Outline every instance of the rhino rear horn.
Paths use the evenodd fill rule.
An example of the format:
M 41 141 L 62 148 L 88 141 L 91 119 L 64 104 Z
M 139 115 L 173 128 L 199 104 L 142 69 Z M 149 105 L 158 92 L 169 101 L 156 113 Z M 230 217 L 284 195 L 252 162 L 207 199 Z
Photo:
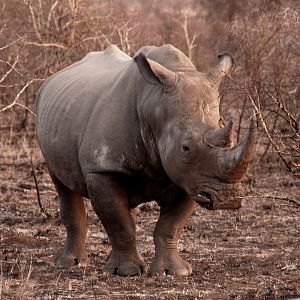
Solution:
M 219 62 L 217 66 L 208 71 L 207 75 L 211 82 L 214 87 L 218 88 L 219 85 L 223 77 L 231 72 L 232 69 L 234 64 L 234 61 L 231 55 L 227 53 L 223 53 L 225 54 L 218 55 Z
M 170 86 L 174 84 L 176 79 L 176 73 L 168 69 L 156 62 L 152 60 L 146 58 L 146 56 L 142 53 L 141 53 L 134 58 L 138 66 L 140 72 L 145 81 L 149 83 L 154 85 L 163 84 L 167 86 Z
M 256 119 L 254 114 L 250 120 L 248 129 L 246 134 L 242 141 L 239 142 L 235 147 L 228 149 L 219 149 L 218 154 L 218 159 L 222 178 L 228 182 L 236 182 L 242 179 L 245 173 L 246 173 L 247 167 L 252 158 L 255 151 L 257 130 L 256 129 Z
M 205 136 L 205 142 L 209 145 L 215 147 L 224 147 L 222 148 L 232 147 L 233 143 L 233 123 L 231 120 L 225 127 L 218 129 L 215 131 Z

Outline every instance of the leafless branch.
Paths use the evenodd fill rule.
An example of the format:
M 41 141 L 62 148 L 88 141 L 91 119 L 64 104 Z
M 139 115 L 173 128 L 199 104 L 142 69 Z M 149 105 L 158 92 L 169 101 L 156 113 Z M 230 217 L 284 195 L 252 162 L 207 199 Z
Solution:
M 8 43 L 5 45 L 1 47 L 0 46 L 0 51 L 4 50 L 19 42 L 21 40 L 25 38 L 23 37 L 19 37 L 18 39 L 14 40 L 9 43 Z
M 45 43 L 29 42 L 25 42 L 26 45 L 32 45 L 40 47 L 51 47 L 63 49 L 66 50 L 64 49 L 69 49 L 65 46 L 57 43 Z
M 262 126 L 269 140 L 275 149 L 277 153 L 283 162 L 286 166 L 289 171 L 292 172 L 294 171 L 291 167 L 288 162 L 282 154 L 280 150 L 269 132 L 269 131 L 263 117 L 261 113 L 259 97 L 257 97 L 258 104 L 256 104 L 251 94 L 247 88 L 243 85 L 239 83 L 235 80 L 229 75 L 227 75 L 231 80 L 233 82 L 243 90 L 247 95 L 254 109 L 257 116 L 258 116 Z M 257 88 L 256 91 L 257 93 Z
M 35 15 L 33 9 L 32 4 L 32 0 L 24 0 L 25 5 L 28 7 L 31 17 L 32 21 L 36 36 L 38 40 L 41 40 L 41 35 L 39 31 Z
M 15 68 L 14 63 L 13 65 L 9 62 L 8 61 L 4 61 L 0 59 L 0 62 L 6 64 L 10 67 L 13 69 L 11 70 L 13 70 L 19 75 L 22 77 L 25 77 L 24 74 L 22 74 L 19 70 Z
M 11 65 L 9 64 L 11 67 L 10 68 L 2 77 L 1 79 L 0 77 L 0 84 L 5 80 L 10 73 L 14 70 L 19 58 L 19 56 L 17 56 L 13 64 Z M 6 63 L 8 64 L 7 62 Z
M 299 130 L 297 122 L 293 116 L 291 114 L 286 108 L 282 102 L 271 94 L 270 92 L 266 90 L 266 92 L 269 96 L 278 106 L 287 116 L 288 118 L 287 122 L 291 125 L 291 127 L 294 131 L 297 136 L 300 137 L 300 135 L 298 133 Z
M 69 37 L 69 44 L 72 45 L 73 45 L 75 36 L 76 26 L 76 18 L 78 11 L 79 5 L 78 0 L 68 0 L 71 13 L 71 27 Z
M 3 24 L 0 30 L 0 36 L 2 34 L 7 25 L 8 24 Z
M 34 112 L 24 105 L 20 103 L 18 103 L 18 100 L 20 97 L 29 86 L 33 83 L 39 81 L 43 81 L 43 79 L 30 79 L 32 80 L 28 81 L 18 93 L 13 101 L 8 105 L 1 109 L 0 108 L 0 112 L 3 112 L 9 109 L 10 109 L 15 106 L 20 106 L 24 108 L 28 111 L 35 116 L 37 115 Z
M 59 0 L 56 0 L 51 7 L 48 14 L 47 23 L 47 28 L 50 28 L 51 21 L 53 13 L 53 12 L 57 6 L 59 2 Z
M 193 49 L 197 46 L 195 43 L 195 41 L 197 37 L 197 36 L 195 33 L 191 38 L 190 33 L 188 27 L 188 19 L 187 12 L 185 9 L 184 14 L 183 21 L 180 21 L 176 19 L 173 19 L 175 23 L 176 23 L 182 28 L 188 52 L 188 56 L 191 61 L 193 58 Z

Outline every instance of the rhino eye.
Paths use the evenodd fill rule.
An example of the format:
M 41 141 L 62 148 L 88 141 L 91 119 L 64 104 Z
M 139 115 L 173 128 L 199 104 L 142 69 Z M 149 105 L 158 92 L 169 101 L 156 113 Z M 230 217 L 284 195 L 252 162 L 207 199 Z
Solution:
M 190 152 L 190 147 L 184 144 L 182 144 L 181 147 L 181 153 L 184 155 L 188 155 Z

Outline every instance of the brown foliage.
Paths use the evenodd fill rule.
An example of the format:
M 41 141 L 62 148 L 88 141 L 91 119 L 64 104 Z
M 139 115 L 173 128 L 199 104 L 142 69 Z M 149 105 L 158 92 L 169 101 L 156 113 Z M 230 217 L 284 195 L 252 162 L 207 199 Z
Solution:
M 122 50 L 131 55 L 142 45 L 172 43 L 186 53 L 200 70 L 205 70 L 216 61 L 216 57 L 219 52 L 230 51 L 236 59 L 236 67 L 231 80 L 227 80 L 223 87 L 221 112 L 227 120 L 234 118 L 237 125 L 237 140 L 253 109 L 258 115 L 261 138 L 258 152 L 261 160 L 270 161 L 275 150 L 290 172 L 299 172 L 300 151 L 299 146 L 300 93 L 299 86 L 299 23 L 300 13 L 296 1 L 191 1 L 164 1 L 163 3 L 143 1 L 127 1 L 113 2 L 109 1 L 51 0 L 11 0 L 5 1 L 1 0 L 0 6 L 0 94 L 1 128 L 19 127 L 34 128 L 34 117 L 29 114 L 34 112 L 34 100 L 39 84 L 48 76 L 83 57 L 87 52 L 104 50 L 111 43 L 118 45 Z

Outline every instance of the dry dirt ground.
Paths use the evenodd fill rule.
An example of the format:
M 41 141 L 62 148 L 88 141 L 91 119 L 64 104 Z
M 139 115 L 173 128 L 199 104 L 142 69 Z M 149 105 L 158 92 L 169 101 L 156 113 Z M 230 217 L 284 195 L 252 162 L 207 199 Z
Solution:
M 299 201 L 300 179 L 278 171 L 274 166 L 262 168 L 258 163 L 252 172 L 261 175 L 246 178 L 245 184 L 253 190 L 243 201 L 243 208 L 239 211 L 208 211 L 199 207 L 190 219 L 179 244 L 181 255 L 194 266 L 192 276 L 184 278 L 170 276 L 154 277 L 143 276 L 126 278 L 100 274 L 110 249 L 110 245 L 104 230 L 91 208 L 90 202 L 86 201 L 89 223 L 89 235 L 86 247 L 89 253 L 89 262 L 86 267 L 56 268 L 52 260 L 63 244 L 65 232 L 60 222 L 57 197 L 34 138 L 24 133 L 0 132 L 0 299 L 236 299 L 300 299 L 300 207 L 286 199 L 279 199 L 285 197 Z M 152 233 L 159 214 L 158 208 L 153 202 L 139 207 L 137 217 L 138 248 L 146 263 L 150 264 L 154 251 Z M 51 217 L 41 214 L 37 199 L 30 161 L 31 155 L 39 185 L 42 204 Z M 277 195 L 278 199 L 266 197 L 271 194 Z

